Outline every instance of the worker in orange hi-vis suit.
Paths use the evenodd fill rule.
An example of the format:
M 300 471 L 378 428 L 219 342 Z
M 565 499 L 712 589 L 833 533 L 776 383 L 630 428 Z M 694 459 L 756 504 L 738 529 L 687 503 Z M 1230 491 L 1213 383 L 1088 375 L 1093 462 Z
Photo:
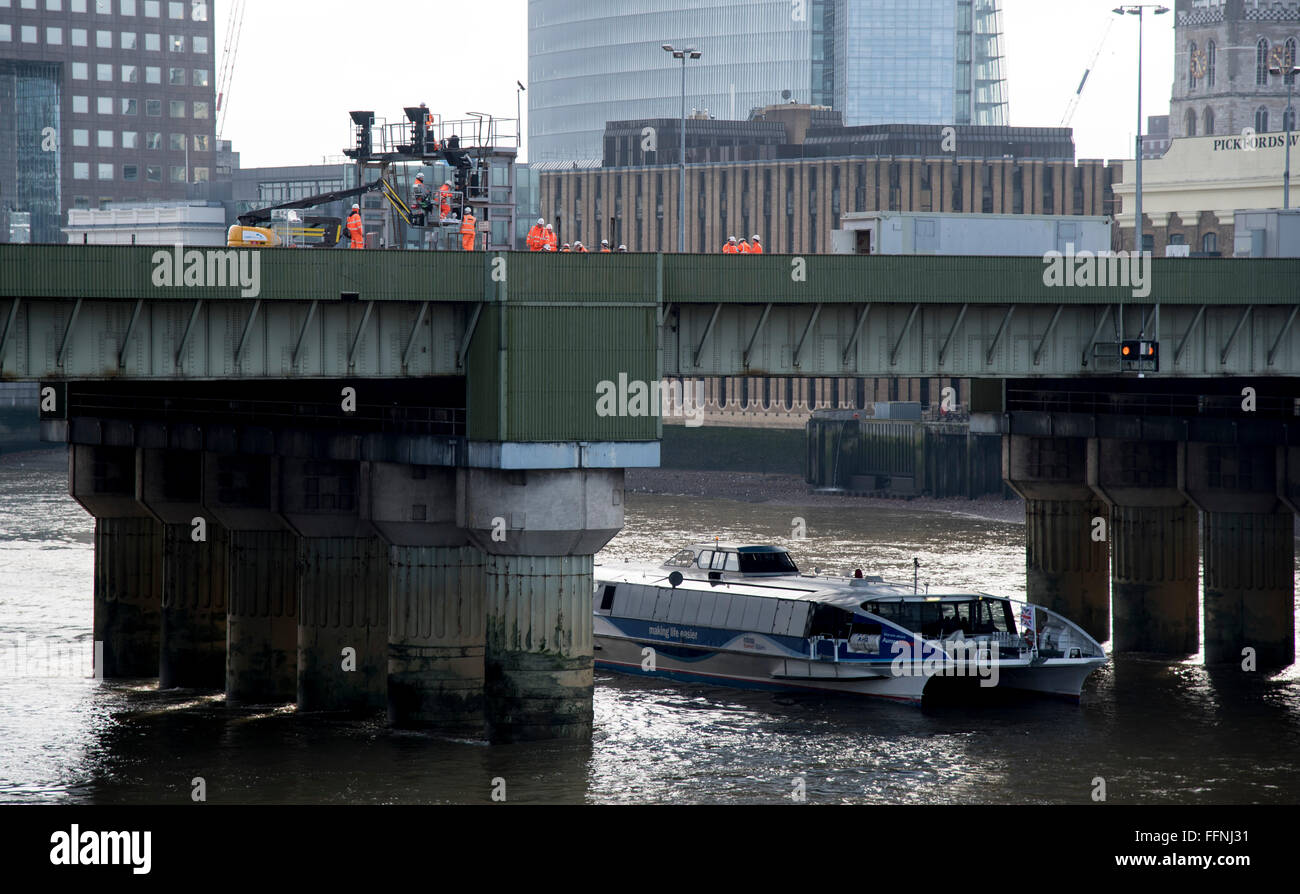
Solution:
M 544 219 L 539 218 L 536 224 L 531 227 L 526 238 L 526 243 L 529 251 L 533 252 L 540 251 L 547 240 L 546 235 Z
M 755 254 L 760 254 L 764 253 L 759 234 L 756 234 L 752 236 L 749 252 Z
M 611 253 L 611 251 L 608 240 L 602 239 L 601 244 L 600 253 Z
M 364 230 L 361 217 L 359 204 L 354 204 L 346 223 L 346 228 L 350 238 L 349 249 L 364 249 Z
M 440 219 L 444 221 L 450 216 L 451 210 L 452 191 L 451 186 L 445 182 L 439 188 L 438 192 L 439 198 L 439 203 Z
M 475 251 L 476 229 L 476 221 L 470 209 L 467 206 L 462 213 L 462 220 L 460 228 L 460 232 L 462 237 L 462 246 L 465 251 Z
M 749 242 L 742 237 L 739 241 L 737 247 L 738 253 L 751 253 L 751 247 Z
M 722 253 L 734 254 L 739 252 L 736 240 L 732 235 L 722 249 Z
M 545 236 L 547 245 L 549 245 L 552 251 L 557 250 L 559 245 L 558 241 L 558 237 L 554 231 L 553 226 L 547 223 Z

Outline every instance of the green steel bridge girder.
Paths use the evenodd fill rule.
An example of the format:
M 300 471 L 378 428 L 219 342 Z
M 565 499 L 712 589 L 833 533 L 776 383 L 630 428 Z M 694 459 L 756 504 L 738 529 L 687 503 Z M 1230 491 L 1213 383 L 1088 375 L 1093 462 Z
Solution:
M 0 377 L 10 379 L 162 378 L 177 379 L 467 376 L 471 403 L 498 404 L 494 432 L 517 423 L 549 428 L 572 400 L 586 407 L 599 380 L 650 380 L 659 375 L 908 376 L 1070 376 L 1115 373 L 1120 309 L 1125 337 L 1154 336 L 1160 342 L 1161 376 L 1300 375 L 1300 264 L 1294 260 L 1154 259 L 1148 273 L 1150 294 L 1139 298 L 1131 286 L 1049 286 L 1041 258 L 838 256 L 635 255 L 273 250 L 174 249 L 140 246 L 30 246 L 0 245 Z

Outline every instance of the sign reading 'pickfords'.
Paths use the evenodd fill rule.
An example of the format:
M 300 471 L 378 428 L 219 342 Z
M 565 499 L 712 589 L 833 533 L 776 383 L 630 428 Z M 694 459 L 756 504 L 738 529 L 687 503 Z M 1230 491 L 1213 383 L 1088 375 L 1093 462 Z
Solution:
M 1227 151 L 1254 151 L 1262 149 L 1280 148 L 1286 145 L 1286 134 L 1251 134 L 1235 137 L 1227 137 L 1213 140 L 1212 151 L 1216 152 Z M 1292 133 L 1290 137 L 1290 146 L 1297 146 L 1300 142 L 1300 133 Z

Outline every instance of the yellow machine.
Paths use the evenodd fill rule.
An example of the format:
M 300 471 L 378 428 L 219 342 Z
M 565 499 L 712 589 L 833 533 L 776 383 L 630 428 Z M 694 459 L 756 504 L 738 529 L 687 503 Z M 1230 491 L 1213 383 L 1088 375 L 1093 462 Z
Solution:
M 282 240 L 273 230 L 266 228 L 237 225 L 229 227 L 227 243 L 228 247 L 255 248 L 261 248 L 278 247 L 282 245 Z

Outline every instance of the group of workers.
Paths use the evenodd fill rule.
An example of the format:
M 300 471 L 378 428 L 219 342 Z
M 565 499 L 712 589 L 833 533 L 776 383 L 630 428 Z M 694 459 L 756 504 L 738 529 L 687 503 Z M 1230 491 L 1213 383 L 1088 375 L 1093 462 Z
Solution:
M 738 242 L 735 236 L 731 236 L 723 247 L 721 252 L 731 254 L 740 253 L 763 254 L 764 250 L 762 246 L 760 236 L 756 234 L 752 236 L 752 240 L 747 242 L 743 238 Z
M 350 214 L 346 222 L 346 229 L 350 240 L 349 249 L 365 249 L 364 230 L 359 204 L 354 203 Z M 466 207 L 461 214 L 459 230 L 463 251 L 474 251 L 477 235 L 477 222 L 470 208 Z M 449 215 L 449 208 L 442 212 L 444 221 Z
M 425 185 L 423 173 L 417 173 L 413 189 L 413 217 L 418 217 L 418 223 L 413 218 L 412 223 L 421 226 L 432 211 L 436 192 L 440 222 L 445 222 L 450 217 L 453 192 L 451 185 L 444 181 L 435 192 Z
M 560 246 L 552 225 L 546 223 L 543 218 L 539 218 L 526 237 L 526 243 L 529 251 L 554 252 L 592 253 L 579 239 L 571 244 L 567 242 Z M 597 253 L 628 253 L 628 248 L 623 244 L 618 245 L 617 249 L 611 249 L 608 239 L 602 239 L 600 248 Z

